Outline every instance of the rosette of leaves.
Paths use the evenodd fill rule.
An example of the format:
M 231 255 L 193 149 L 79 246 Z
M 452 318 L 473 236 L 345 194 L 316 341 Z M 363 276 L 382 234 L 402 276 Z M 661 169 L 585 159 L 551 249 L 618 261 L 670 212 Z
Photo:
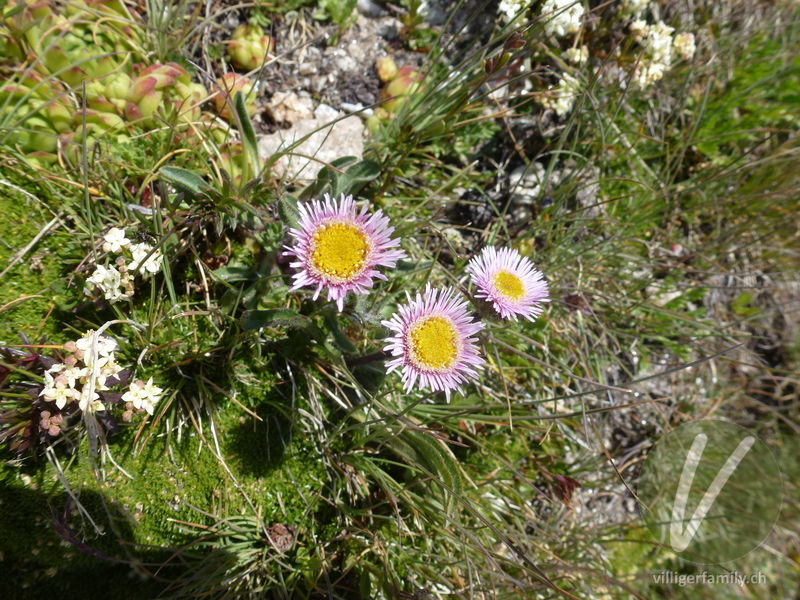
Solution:
M 228 45 L 228 54 L 232 64 L 237 68 L 248 71 L 257 69 L 266 64 L 267 58 L 274 48 L 274 43 L 271 37 L 263 32 L 259 25 L 241 24 L 233 31 L 232 38 Z
M 409 97 L 419 89 L 421 76 L 414 66 L 403 66 L 395 71 L 394 75 L 386 84 L 381 92 L 380 99 L 382 102 L 380 107 L 386 114 L 385 119 L 399 112 Z M 391 73 L 391 68 L 387 70 Z
M 125 118 L 137 124 L 148 128 L 160 124 L 155 114 L 160 113 L 165 120 L 169 121 L 173 116 L 180 122 L 190 122 L 198 120 L 200 116 L 200 105 L 208 95 L 206 90 L 200 83 L 193 83 L 185 69 L 176 63 L 171 62 L 166 64 L 156 64 L 148 66 L 137 65 L 127 94 L 124 112 Z
M 216 162 L 217 166 L 227 172 L 229 179 L 237 188 L 241 187 L 246 158 L 243 146 L 240 141 L 223 143 L 219 148 L 219 154 Z
M 41 22 L 49 17 L 52 13 L 47 0 L 36 2 L 32 0 L 17 0 L 16 2 L 12 1 L 0 8 L 2 12 L 2 27 L 0 27 L 0 59 L 6 58 L 17 64 L 25 60 L 31 50 L 28 40 L 31 36 L 37 39 L 42 33 Z
M 87 149 L 91 149 L 95 144 L 102 140 L 107 142 L 120 144 L 130 140 L 128 128 L 123 118 L 113 111 L 106 111 L 87 108 L 86 110 L 77 112 L 73 120 L 73 132 L 69 139 L 70 143 L 65 146 L 65 154 L 74 163 L 78 163 L 82 154 L 82 145 L 86 145 Z
M 0 74 L 8 77 L 0 87 L 0 145 L 10 145 L 16 148 L 37 164 L 51 164 L 57 160 L 59 138 L 70 132 L 74 111 L 68 100 L 66 90 L 54 78 L 45 78 L 33 71 L 17 72 L 7 71 Z
M 139 27 L 125 7 L 124 3 L 114 0 L 99 0 L 70 2 L 59 8 L 52 2 L 38 2 L 28 1 L 28 6 L 19 13 L 20 18 L 15 23 L 17 38 L 24 38 L 30 51 L 38 57 L 38 63 L 44 72 L 56 76 L 72 87 L 80 87 L 84 81 L 90 84 L 116 71 L 123 69 L 131 62 L 129 55 L 135 53 L 140 34 Z
M 212 97 L 213 102 L 220 117 L 232 124 L 235 124 L 234 111 L 232 111 L 233 102 L 232 100 L 237 92 L 241 92 L 245 103 L 247 114 L 250 118 L 256 113 L 257 109 L 255 101 L 255 85 L 249 78 L 231 72 L 225 74 L 216 81 L 218 90 Z

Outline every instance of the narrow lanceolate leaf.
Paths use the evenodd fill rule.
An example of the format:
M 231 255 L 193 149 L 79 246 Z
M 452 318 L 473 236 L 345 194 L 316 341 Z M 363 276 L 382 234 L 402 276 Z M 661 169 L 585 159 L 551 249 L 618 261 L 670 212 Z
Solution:
M 407 430 L 401 436 L 413 449 L 423 467 L 433 474 L 439 476 L 442 484 L 442 491 L 444 498 L 444 509 L 448 514 L 452 513 L 457 497 L 463 494 L 463 486 L 461 476 L 457 461 L 447 447 L 429 435 L 417 431 Z
M 381 172 L 380 166 L 376 161 L 370 160 L 362 160 L 347 170 L 347 173 L 354 181 L 365 182 L 371 181 L 377 178 Z
M 344 175 L 340 176 L 339 188 L 338 192 L 348 194 L 356 194 L 369 182 L 380 176 L 380 166 L 375 161 L 369 160 L 365 160 L 357 163 L 348 169 Z
M 234 99 L 234 104 L 243 145 L 251 171 L 254 176 L 259 173 L 259 164 L 258 149 L 256 135 L 254 130 L 246 107 L 244 98 L 241 92 L 236 92 Z
M 186 169 L 175 167 L 161 167 L 160 172 L 161 178 L 180 192 L 184 193 L 188 197 L 192 199 L 205 196 L 205 190 L 208 189 L 208 184 L 199 176 L 193 172 Z
M 308 317 L 290 309 L 269 309 L 265 310 L 248 310 L 243 313 L 240 321 L 243 329 L 248 330 L 260 329 L 268 326 L 277 327 L 283 327 L 289 329 L 298 329 L 306 332 L 309 337 L 327 349 L 325 333 Z
M 309 318 L 291 309 L 268 309 L 266 310 L 249 310 L 244 312 L 241 318 L 242 327 L 247 330 L 254 330 L 269 326 L 284 326 L 304 329 L 313 324 Z
M 331 335 L 336 345 L 343 351 L 349 353 L 355 353 L 357 349 L 348 337 L 341 329 L 337 312 L 330 310 L 325 312 L 323 321 L 325 328 Z
M 300 222 L 301 218 L 298 208 L 298 199 L 291 195 L 287 194 L 279 199 L 278 204 L 278 215 L 282 222 L 288 227 L 296 229 L 300 229 Z

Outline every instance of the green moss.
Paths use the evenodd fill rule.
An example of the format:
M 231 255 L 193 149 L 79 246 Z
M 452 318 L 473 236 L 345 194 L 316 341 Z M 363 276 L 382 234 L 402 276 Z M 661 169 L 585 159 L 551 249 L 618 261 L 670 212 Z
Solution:
M 45 236 L 18 262 L 5 274 L 0 282 L 0 309 L 5 308 L 0 319 L 0 342 L 19 343 L 19 333 L 25 333 L 32 341 L 45 332 L 52 341 L 63 341 L 63 327 L 48 316 L 61 300 L 51 286 L 61 281 L 65 262 L 69 259 L 69 233 L 55 228 Z M 15 190 L 4 187 L 0 200 L 0 237 L 5 243 L 0 244 L 0 272 L 6 268 L 14 255 L 28 244 L 52 218 L 52 214 L 42 206 Z
M 233 403 L 219 411 L 216 423 L 222 456 L 235 481 L 209 446 L 212 437 L 206 432 L 205 441 L 191 428 L 184 429 L 179 441 L 174 433 L 168 447 L 165 437 L 152 437 L 140 453 L 131 451 L 135 428 L 110 440 L 112 455 L 125 473 L 106 462 L 105 481 L 97 481 L 89 459 L 61 457 L 70 487 L 77 492 L 85 509 L 107 533 L 98 537 L 88 522 L 71 515 L 70 523 L 89 546 L 120 560 L 139 554 L 133 547 L 123 548 L 119 541 L 151 547 L 174 548 L 187 543 L 204 533 L 203 528 L 229 516 L 251 512 L 245 495 L 256 505 L 264 522 L 301 523 L 305 514 L 315 509 L 318 491 L 326 480 L 325 467 L 308 438 L 293 435 L 291 423 L 273 408 L 263 403 L 257 410 L 262 420 L 258 421 Z M 36 491 L 24 483 L 17 469 L 6 464 L 0 471 L 3 483 L 0 493 L 1 504 L 15 507 L 13 511 L 4 511 L 0 524 L 0 549 L 9 556 L 29 558 L 35 545 L 46 544 L 33 560 L 44 567 L 77 568 L 75 548 L 62 546 L 50 526 L 50 504 L 58 510 L 66 503 L 66 497 L 50 465 L 41 465 L 35 477 Z M 29 536 L 29 526 L 35 525 L 46 534 Z

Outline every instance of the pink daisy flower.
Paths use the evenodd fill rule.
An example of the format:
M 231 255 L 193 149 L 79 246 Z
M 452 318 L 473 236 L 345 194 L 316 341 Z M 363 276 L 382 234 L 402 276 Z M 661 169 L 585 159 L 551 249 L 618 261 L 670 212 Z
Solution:
M 485 361 L 478 355 L 477 338 L 472 337 L 484 327 L 483 323 L 473 321 L 466 302 L 451 288 L 444 290 L 432 289 L 428 283 L 423 295 L 417 294 L 414 300 L 407 294 L 408 302 L 398 308 L 398 312 L 389 320 L 381 322 L 396 334 L 388 339 L 389 343 L 384 349 L 397 358 L 387 362 L 387 373 L 400 368 L 405 391 L 409 391 L 419 379 L 419 387 L 445 392 L 448 402 L 451 390 L 460 390 L 461 384 L 477 376 L 476 368 L 480 368 Z
M 497 249 L 493 247 L 485 247 L 479 256 L 472 257 L 467 266 L 467 270 L 478 290 L 474 297 L 489 300 L 503 319 L 515 319 L 520 315 L 532 321 L 542 312 L 541 303 L 549 302 L 548 285 L 540 271 L 534 268 L 533 264 L 528 258 L 521 256 L 517 250 L 510 248 Z
M 342 196 L 338 202 L 326 194 L 324 203 L 318 200 L 298 206 L 301 217 L 301 229 L 288 229 L 294 240 L 293 245 L 286 246 L 287 254 L 298 259 L 290 265 L 300 270 L 293 276 L 293 291 L 308 285 L 317 286 L 313 297 L 315 301 L 323 288 L 328 288 L 328 300 L 336 301 L 339 311 L 343 309 L 344 299 L 349 291 L 359 294 L 366 294 L 373 285 L 373 278 L 388 279 L 376 270 L 375 266 L 394 267 L 397 260 L 406 257 L 405 251 L 398 248 L 399 240 L 389 238 L 394 230 L 381 210 L 369 215 L 366 206 L 359 212 L 352 196 Z

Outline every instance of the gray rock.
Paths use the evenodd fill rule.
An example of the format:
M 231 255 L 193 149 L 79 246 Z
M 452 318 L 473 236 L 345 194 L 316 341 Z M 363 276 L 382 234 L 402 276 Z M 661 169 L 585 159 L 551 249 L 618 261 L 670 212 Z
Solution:
M 296 122 L 290 129 L 263 136 L 259 141 L 259 155 L 263 160 L 267 160 L 278 152 L 286 152 L 276 162 L 273 167 L 274 176 L 304 183 L 314 180 L 322 167 L 334 160 L 346 156 L 354 156 L 361 160 L 363 153 L 363 138 L 364 126 L 360 118 L 356 116 L 345 117 L 345 113 L 341 113 L 326 105 L 320 104 L 314 112 L 314 117 Z M 290 151 L 289 147 L 307 136 L 309 136 Z M 341 119 L 332 124 L 332 120 Z
M 518 167 L 510 174 L 509 179 L 510 195 L 509 199 L 512 206 L 529 206 L 535 203 L 541 192 L 541 187 L 545 178 L 545 168 L 541 163 L 535 162 L 530 167 L 522 166 Z

